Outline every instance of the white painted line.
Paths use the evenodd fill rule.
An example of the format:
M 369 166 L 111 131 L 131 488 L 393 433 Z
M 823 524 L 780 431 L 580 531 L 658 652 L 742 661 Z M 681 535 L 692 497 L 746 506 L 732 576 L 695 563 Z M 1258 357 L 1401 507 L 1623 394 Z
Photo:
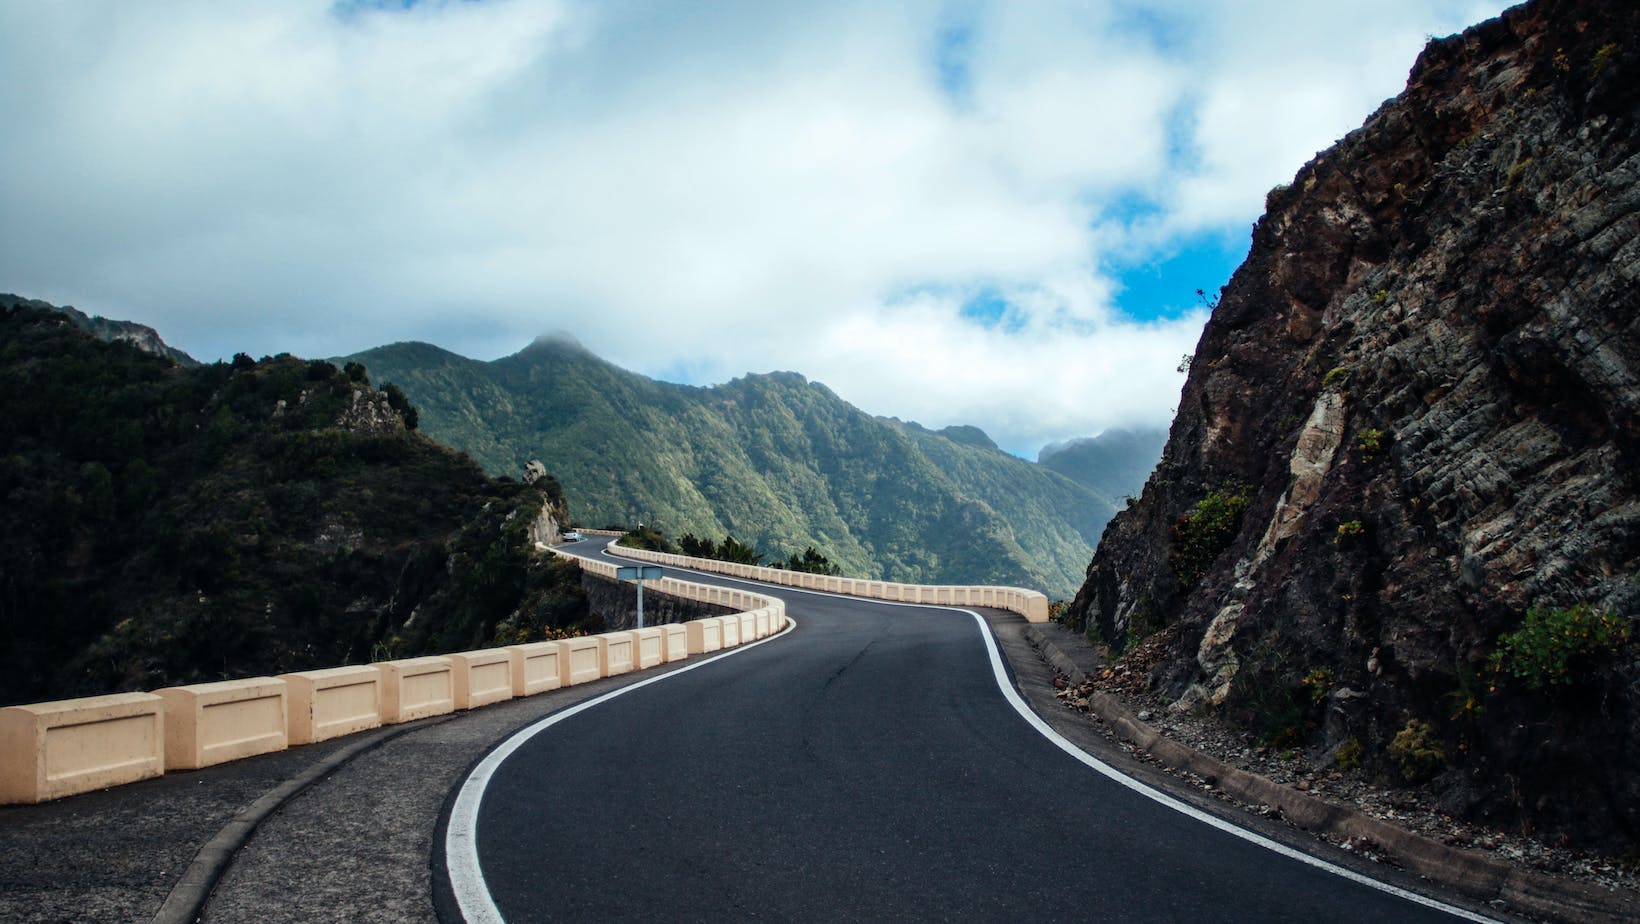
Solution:
M 486 884 L 477 852 L 477 831 L 478 815 L 485 791 L 494 773 L 508 757 L 535 735 L 568 718 L 622 695 L 746 651 L 778 638 L 797 625 L 788 617 L 786 628 L 761 640 L 743 644 L 715 656 L 621 687 L 548 716 L 515 733 L 484 758 L 468 775 L 452 807 L 445 838 L 446 867 L 454 896 L 463 918 L 470 924 L 502 924 L 505 920 L 496 906 Z
M 892 601 L 778 585 L 780 590 L 836 598 L 841 597 L 878 605 L 949 610 L 969 614 L 977 623 L 991 663 L 994 679 L 1004 698 L 1033 729 L 1070 756 L 1113 781 L 1162 805 L 1198 821 L 1289 858 L 1388 894 L 1470 921 L 1497 924 L 1495 919 L 1383 882 L 1288 846 L 1196 808 L 1125 774 L 1087 753 L 1051 728 L 1028 707 L 1010 682 L 991 631 L 981 614 L 969 609 L 945 605 Z M 738 577 L 668 565 L 671 569 L 770 588 L 778 586 Z M 619 557 L 605 548 L 601 553 L 613 558 Z
M 1005 699 L 1038 732 L 1063 751 L 1097 772 L 1139 794 L 1205 824 L 1297 861 L 1415 903 L 1475 922 L 1493 922 L 1491 918 L 1380 881 L 1305 853 L 1196 808 L 1124 774 L 1087 753 L 1054 730 L 1030 709 L 1010 683 L 992 634 L 983 617 L 975 611 L 960 609 L 974 618 L 978 625 L 990 659 L 994 678 Z

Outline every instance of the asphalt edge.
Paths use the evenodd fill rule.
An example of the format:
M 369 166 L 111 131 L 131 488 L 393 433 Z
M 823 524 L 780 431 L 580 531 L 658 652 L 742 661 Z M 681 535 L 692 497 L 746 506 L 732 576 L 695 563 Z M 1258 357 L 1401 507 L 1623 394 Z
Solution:
M 455 716 L 442 716 L 386 728 L 361 740 L 334 750 L 299 774 L 268 790 L 236 815 L 202 846 L 151 919 L 152 924 L 191 924 L 200 918 L 211 894 L 237 853 L 255 832 L 260 823 L 285 803 L 325 776 L 358 756 L 408 732 L 436 725 Z
M 473 776 L 498 753 L 505 752 L 501 759 L 534 736 L 561 721 L 613 698 L 756 648 L 796 632 L 799 622 L 787 615 L 783 628 L 760 639 L 723 649 L 697 660 L 686 660 L 645 678 L 632 676 L 632 682 L 621 684 L 607 691 L 555 710 L 519 726 L 495 741 L 472 760 L 447 793 L 434 828 L 433 847 L 429 854 L 432 877 L 431 901 L 436 919 L 442 924 L 470 924 L 475 918 L 468 915 L 462 899 L 463 886 L 457 884 L 450 866 L 450 826 L 455 813 L 467 795 Z M 487 906 L 475 909 L 478 922 L 503 921 L 485 887 Z M 474 832 L 466 839 L 470 842 L 476 840 L 476 809 Z
M 1284 818 L 1301 829 L 1339 839 L 1367 838 L 1379 845 L 1406 869 L 1477 901 L 1505 901 L 1511 908 L 1553 921 L 1624 922 L 1640 920 L 1640 901 L 1528 871 L 1472 851 L 1446 845 L 1408 831 L 1321 796 L 1309 794 L 1229 765 L 1168 737 L 1138 717 L 1116 698 L 1094 691 L 1088 698 L 1088 712 L 1120 737 L 1169 768 L 1201 777 L 1222 793 L 1248 803 L 1278 808 Z M 1079 686 L 1089 675 L 1062 641 L 1036 624 L 1028 624 L 1024 636 L 1048 664 Z

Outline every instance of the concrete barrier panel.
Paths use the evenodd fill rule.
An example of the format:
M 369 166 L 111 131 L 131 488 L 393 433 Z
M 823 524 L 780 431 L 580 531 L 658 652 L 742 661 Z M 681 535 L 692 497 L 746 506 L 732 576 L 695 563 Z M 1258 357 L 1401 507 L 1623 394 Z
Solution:
M 754 612 L 755 626 L 755 637 L 760 639 L 768 636 L 771 632 L 771 615 L 767 607 Z
M 660 627 L 663 634 L 662 648 L 664 661 L 668 663 L 685 659 L 689 652 L 686 626 L 682 624 L 668 624 Z
M 742 644 L 748 643 L 758 638 L 757 632 L 755 611 L 746 611 L 738 614 L 740 640 Z
M 166 688 L 154 692 L 165 702 L 165 765 L 167 769 L 196 769 L 250 756 L 282 750 L 288 746 L 286 682 L 278 678 L 264 677 Z
M 1049 602 L 1043 594 L 1031 594 L 1023 600 L 1023 614 L 1029 623 L 1046 623 L 1049 618 Z
M 739 635 L 739 621 L 738 614 L 716 617 L 721 626 L 722 640 L 722 647 L 727 648 L 738 646 L 741 642 Z
M 723 646 L 722 622 L 719 616 L 685 622 L 687 653 L 691 655 L 703 654 L 720 650 Z
M 663 663 L 665 659 L 665 641 L 663 629 L 657 627 L 647 627 L 643 629 L 632 630 L 628 633 L 632 640 L 633 660 L 635 669 L 645 669 Z
M 629 631 L 595 636 L 598 641 L 598 653 L 601 676 L 614 676 L 634 670 L 634 641 Z
M 381 726 L 381 676 L 378 668 L 372 665 L 343 667 L 282 674 L 279 678 L 287 684 L 288 739 L 291 745 L 309 744 Z
M 455 653 L 447 656 L 451 659 L 455 709 L 465 710 L 511 699 L 513 695 L 512 664 L 511 653 L 504 648 L 495 648 Z
M 0 708 L 0 804 L 33 803 L 158 776 L 165 772 L 163 698 L 149 693 L 125 693 Z
M 397 724 L 430 716 L 447 714 L 455 710 L 453 667 L 450 659 L 443 657 L 422 657 L 381 662 L 376 665 L 382 673 L 382 720 L 384 724 Z
M 600 658 L 600 646 L 598 636 L 588 636 L 555 642 L 560 648 L 560 674 L 562 687 L 588 682 L 602 677 Z
M 548 641 L 511 646 L 507 648 L 512 660 L 511 670 L 514 697 L 523 697 L 559 688 L 562 683 L 560 668 L 560 647 L 556 641 Z

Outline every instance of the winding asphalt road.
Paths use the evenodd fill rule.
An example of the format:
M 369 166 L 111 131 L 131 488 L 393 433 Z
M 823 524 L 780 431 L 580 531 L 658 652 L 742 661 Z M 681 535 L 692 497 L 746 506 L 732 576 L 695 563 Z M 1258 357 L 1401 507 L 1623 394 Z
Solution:
M 441 827 L 435 870 L 442 912 L 478 920 L 883 920 L 893 918 L 964 920 L 1096 919 L 1146 921 L 1451 921 L 1459 911 L 1423 904 L 1283 853 L 1150 797 L 1055 743 L 1017 701 L 981 618 L 958 610 L 892 605 L 777 588 L 796 630 L 545 719 L 506 742 L 467 779 Z M 606 540 L 589 540 L 573 550 L 598 554 Z

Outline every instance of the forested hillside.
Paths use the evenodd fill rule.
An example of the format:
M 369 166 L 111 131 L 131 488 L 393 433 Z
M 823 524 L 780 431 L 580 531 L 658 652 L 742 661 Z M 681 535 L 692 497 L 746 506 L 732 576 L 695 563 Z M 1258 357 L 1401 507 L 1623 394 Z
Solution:
M 908 581 L 1021 584 L 1064 597 L 1074 589 L 1113 506 L 1108 495 L 1002 451 L 972 427 L 936 433 L 911 424 L 873 418 L 794 372 L 750 375 L 710 389 L 658 382 L 616 367 L 564 338 L 545 338 L 513 356 L 482 363 L 421 343 L 392 344 L 347 358 L 365 364 L 377 380 L 399 384 L 421 410 L 422 427 L 431 435 L 470 453 L 492 473 L 517 471 L 529 458 L 541 458 L 561 478 L 584 523 L 655 523 L 671 535 L 734 536 L 782 558 L 813 545 L 850 574 Z
M 486 477 L 474 461 L 406 427 L 414 412 L 400 393 L 371 389 L 363 369 L 285 356 L 187 368 L 124 340 L 101 341 L 65 314 L 12 299 L 0 305 L 0 574 L 0 702 L 32 701 L 335 665 L 533 638 L 589 619 L 575 569 L 530 555 L 532 534 L 546 535 L 568 516 L 561 492 L 550 478 L 529 485 Z

